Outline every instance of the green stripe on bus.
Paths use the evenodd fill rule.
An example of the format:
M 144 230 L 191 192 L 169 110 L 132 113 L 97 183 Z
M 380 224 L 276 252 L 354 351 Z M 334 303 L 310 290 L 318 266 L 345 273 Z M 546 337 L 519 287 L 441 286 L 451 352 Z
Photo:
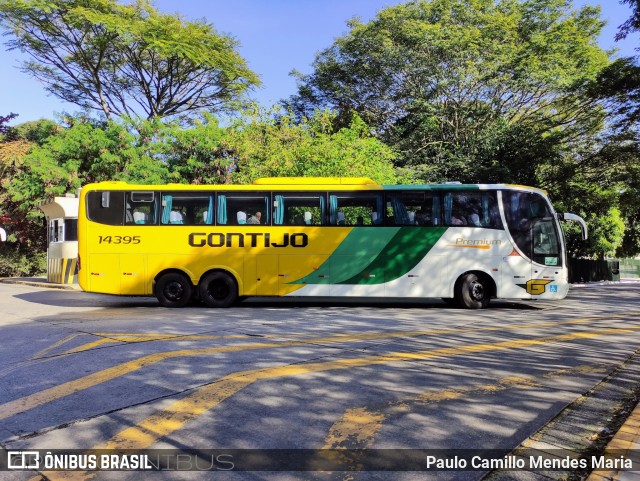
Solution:
M 344 284 L 379 284 L 397 279 L 411 270 L 424 258 L 446 231 L 448 227 L 402 227 L 393 238 L 385 249 L 378 254 L 371 264 L 354 276 L 339 283 Z
M 387 246 L 397 234 L 400 229 L 399 227 L 388 227 L 360 228 L 354 227 L 343 241 L 323 264 L 312 273 L 302 278 L 288 283 L 289 284 L 337 284 L 356 275 L 372 263 Z
M 428 191 L 432 192 L 445 191 L 445 192 L 452 191 L 476 191 L 480 190 L 479 185 L 475 184 L 409 184 L 407 185 L 383 185 L 383 190 L 388 191 Z

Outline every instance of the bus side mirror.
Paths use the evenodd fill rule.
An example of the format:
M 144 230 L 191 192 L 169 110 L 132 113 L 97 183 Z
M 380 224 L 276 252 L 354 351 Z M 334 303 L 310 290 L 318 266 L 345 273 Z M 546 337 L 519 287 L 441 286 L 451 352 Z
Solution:
M 570 221 L 575 221 L 579 223 L 581 228 L 582 234 L 582 239 L 583 241 L 588 239 L 588 230 L 587 225 L 584 219 L 577 215 L 570 213 L 558 214 L 561 216 L 561 220 Z

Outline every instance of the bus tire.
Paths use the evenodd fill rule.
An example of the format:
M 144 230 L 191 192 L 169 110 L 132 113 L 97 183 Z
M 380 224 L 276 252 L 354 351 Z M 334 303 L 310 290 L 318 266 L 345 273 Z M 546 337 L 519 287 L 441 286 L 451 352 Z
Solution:
M 202 278 L 199 284 L 199 292 L 200 298 L 208 307 L 223 308 L 229 307 L 238 300 L 238 288 L 237 283 L 233 277 L 227 273 L 220 271 L 215 271 L 209 273 Z
M 465 308 L 472 309 L 481 309 L 488 306 L 491 296 L 491 289 L 489 281 L 483 276 L 478 275 L 474 273 L 468 273 L 460 278 L 457 284 L 456 291 L 456 300 L 459 305 Z
M 175 272 L 169 272 L 161 276 L 157 281 L 155 287 L 155 293 L 158 300 L 163 307 L 175 308 L 184 307 L 191 302 L 193 289 L 190 280 L 186 275 Z

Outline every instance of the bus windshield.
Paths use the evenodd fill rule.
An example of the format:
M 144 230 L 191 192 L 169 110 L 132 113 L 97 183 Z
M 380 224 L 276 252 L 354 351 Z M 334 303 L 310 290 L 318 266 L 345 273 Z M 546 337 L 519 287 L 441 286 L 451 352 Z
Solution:
M 528 258 L 539 264 L 550 266 L 561 266 L 561 249 L 560 238 L 558 234 L 556 220 L 547 201 L 540 195 L 534 192 L 502 191 L 502 197 L 507 225 L 511 235 L 520 251 Z

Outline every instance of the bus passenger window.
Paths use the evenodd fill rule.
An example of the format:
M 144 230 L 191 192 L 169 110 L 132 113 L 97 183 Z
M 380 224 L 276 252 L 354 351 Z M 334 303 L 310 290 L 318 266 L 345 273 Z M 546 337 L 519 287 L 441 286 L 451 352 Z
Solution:
M 337 192 L 329 194 L 329 217 L 331 225 L 362 226 L 368 226 L 377 225 L 380 216 L 377 214 L 383 211 L 383 200 L 382 193 L 374 192 Z
M 217 225 L 266 225 L 270 224 L 270 195 L 266 192 L 239 192 L 234 191 L 230 192 L 219 193 L 217 197 L 217 210 L 218 214 Z
M 125 196 L 126 202 L 125 223 L 129 225 L 139 224 L 140 225 L 155 225 L 157 213 L 156 199 L 157 197 L 154 192 L 142 191 L 136 192 L 127 192 Z
M 325 216 L 325 193 L 303 192 L 280 192 L 274 195 L 274 225 L 297 225 L 301 226 L 310 225 L 323 225 Z
M 88 219 L 94 222 L 109 225 L 123 225 L 125 214 L 124 192 L 120 191 L 89 191 L 86 197 L 87 215 Z
M 391 224 L 400 225 L 405 225 L 428 226 L 438 225 L 439 211 L 439 197 L 427 191 L 400 191 L 387 193 L 388 218 Z
M 463 226 L 501 229 L 502 225 L 497 204 L 497 200 L 494 192 L 488 191 L 474 191 L 470 192 L 449 192 L 444 195 L 444 224 L 451 226 Z
M 161 224 L 166 225 L 213 225 L 213 220 L 214 206 L 213 202 L 214 194 L 194 192 L 166 192 L 162 194 Z

